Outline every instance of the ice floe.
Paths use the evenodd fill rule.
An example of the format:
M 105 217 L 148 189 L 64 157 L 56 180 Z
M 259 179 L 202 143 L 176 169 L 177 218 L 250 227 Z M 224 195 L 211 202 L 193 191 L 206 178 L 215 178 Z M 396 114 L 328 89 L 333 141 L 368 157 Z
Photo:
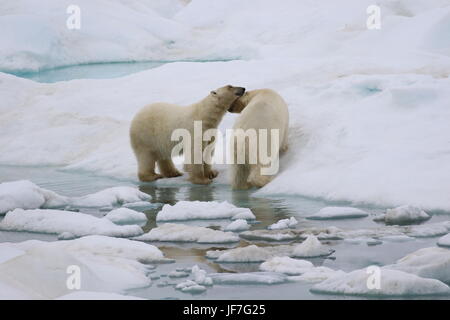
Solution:
M 236 220 L 235 220 L 229 224 L 223 229 L 226 231 L 230 231 L 237 232 L 247 230 L 251 227 L 250 226 L 247 222 L 247 220 L 242 219 L 238 219 Z
M 152 229 L 149 232 L 134 238 L 135 240 L 146 241 L 171 242 L 192 242 L 208 244 L 221 243 L 230 243 L 239 241 L 239 237 L 235 234 L 231 232 L 225 232 L 217 230 L 213 230 L 209 228 L 201 227 L 170 223 L 166 223 L 162 225 Z
M 325 246 L 318 240 L 316 236 L 310 234 L 302 243 L 294 247 L 292 254 L 294 257 L 301 258 L 309 258 L 325 256 L 332 254 L 335 251 Z
M 298 223 L 298 221 L 293 217 L 286 219 L 282 219 L 277 222 L 273 224 L 268 226 L 269 231 L 270 230 L 273 230 L 286 229 L 295 227 Z
M 136 211 L 126 208 L 119 208 L 111 211 L 104 216 L 104 218 L 109 220 L 116 224 L 130 224 L 137 223 L 135 224 L 141 223 L 147 221 L 147 217 L 144 213 Z
M 135 188 L 126 186 L 109 188 L 89 195 L 78 197 L 70 197 L 62 196 L 52 191 L 42 188 L 27 180 L 21 180 L 17 181 L 7 182 L 0 184 L 0 215 L 17 208 L 24 209 L 47 209 L 67 207 L 91 207 L 112 209 L 115 206 L 137 203 L 143 204 L 144 200 L 148 201 L 152 197 Z
M 368 213 L 360 209 L 351 207 L 325 207 L 320 210 L 316 213 L 312 215 L 307 217 L 307 219 L 317 220 L 342 219 L 358 218 L 367 217 Z
M 389 265 L 384 268 L 386 268 L 403 271 L 417 275 L 421 277 L 437 279 L 443 282 L 450 284 L 450 250 L 446 248 L 434 247 L 430 247 L 428 248 L 423 248 L 409 254 L 399 260 L 394 264 Z
M 450 233 L 440 238 L 437 243 L 439 246 L 448 247 L 450 247 Z
M 57 234 L 65 233 L 65 238 L 69 237 L 79 237 L 89 235 L 102 235 L 118 237 L 129 237 L 141 235 L 143 232 L 140 226 L 134 225 L 118 225 L 105 218 L 98 218 L 91 215 L 78 212 L 65 211 L 49 209 L 40 209 L 30 210 L 17 209 L 8 212 L 4 218 L 0 223 L 0 230 L 15 231 L 22 231 L 42 233 Z
M 194 294 L 198 294 L 203 292 L 206 291 L 206 287 L 202 285 L 200 285 L 194 281 L 190 280 L 186 280 L 186 281 L 180 283 L 175 286 L 175 288 L 182 291 L 182 292 Z
M 212 286 L 213 284 L 212 278 L 208 276 L 206 271 L 200 268 L 196 265 L 192 267 L 191 271 L 193 278 L 193 282 L 194 280 L 197 284 L 205 286 Z
M 379 279 L 379 285 L 376 283 L 372 283 L 372 278 L 368 278 L 374 275 L 366 269 L 356 270 L 348 273 L 335 276 L 315 285 L 311 288 L 311 292 L 315 293 L 372 296 L 402 296 L 445 295 L 450 294 L 450 288 L 445 284 L 439 280 L 433 279 L 422 278 L 416 275 L 397 270 L 393 270 L 380 268 Z
M 398 207 L 391 209 L 387 209 L 385 214 L 378 217 L 373 220 L 378 221 L 383 221 L 387 224 L 399 224 L 397 225 L 416 223 L 420 222 L 425 221 L 432 217 L 424 211 L 419 208 L 413 206 L 407 205 L 403 206 Z
M 266 271 L 282 273 L 289 275 L 298 275 L 303 273 L 315 267 L 310 261 L 304 260 L 295 259 L 285 256 L 280 257 L 274 257 L 262 263 L 259 267 L 261 271 Z
M 53 299 L 71 293 L 66 284 L 69 276 L 78 270 L 80 270 L 82 291 L 108 292 L 120 293 L 128 289 L 148 286 L 152 282 L 147 276 L 150 270 L 147 264 L 169 262 L 158 248 L 152 245 L 136 241 L 102 236 L 87 236 L 75 240 L 48 242 L 35 240 L 31 240 L 19 243 L 0 243 L 0 252 L 7 248 L 11 248 L 24 251 L 24 253 L 12 259 L 0 263 L 0 287 L 3 295 L 11 297 L 23 296 L 28 299 Z M 67 268 L 74 265 L 73 269 Z M 72 271 L 68 275 L 68 269 Z
M 206 202 L 198 201 L 180 201 L 173 205 L 166 204 L 157 215 L 157 221 L 170 221 L 187 220 L 226 219 L 231 219 L 235 220 L 240 219 L 255 219 L 255 217 L 249 208 L 239 208 L 225 201 L 221 202 L 211 201 Z
M 242 285 L 257 284 L 264 284 L 268 285 L 284 283 L 284 282 L 288 281 L 288 277 L 284 274 L 272 272 L 251 272 L 249 273 L 210 273 L 209 275 L 212 279 L 214 284 Z

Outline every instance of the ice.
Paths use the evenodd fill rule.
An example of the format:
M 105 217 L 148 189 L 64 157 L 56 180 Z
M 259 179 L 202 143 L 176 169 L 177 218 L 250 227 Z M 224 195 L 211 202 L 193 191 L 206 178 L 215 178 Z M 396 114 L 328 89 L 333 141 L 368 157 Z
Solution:
M 68 277 L 72 274 L 67 272 L 69 266 L 76 266 L 80 268 L 82 291 L 121 293 L 128 289 L 149 286 L 150 280 L 147 276 L 149 270 L 146 263 L 158 263 L 167 261 L 159 249 L 151 245 L 140 242 L 103 236 L 88 236 L 74 240 L 50 242 L 31 240 L 19 243 L 0 243 L 0 252 L 5 248 L 12 248 L 26 252 L 16 258 L 0 263 L 0 281 L 1 295 L 10 298 L 22 296 L 27 299 L 54 299 L 73 292 L 66 285 Z
M 182 292 L 196 294 L 206 291 L 206 287 L 198 284 L 194 281 L 190 280 L 187 280 L 178 284 L 177 284 L 175 288 L 182 291 Z
M 275 223 L 269 226 L 268 227 L 269 230 L 273 230 L 286 229 L 295 227 L 298 223 L 298 221 L 293 217 L 286 219 L 282 219 Z
M 4 218 L 0 223 L 1 230 L 34 232 L 56 234 L 69 233 L 73 236 L 78 237 L 89 235 L 102 235 L 118 237 L 128 237 L 137 236 L 143 233 L 141 227 L 134 225 L 117 225 L 105 218 L 98 218 L 87 214 L 76 212 L 47 209 L 40 209 L 30 210 L 17 209 L 8 212 Z
M 207 277 L 207 272 L 205 270 L 201 269 L 196 265 L 192 267 L 191 272 L 193 276 L 194 279 L 193 280 L 198 284 L 204 286 L 212 286 L 213 284 L 212 278 L 208 276 Z
M 378 288 L 372 283 L 370 277 L 375 276 L 366 269 L 356 270 L 349 273 L 332 277 L 320 283 L 315 285 L 311 288 L 311 292 L 315 293 L 372 296 L 386 297 L 393 296 L 413 296 L 436 295 L 446 295 L 450 294 L 450 288 L 445 284 L 439 280 L 422 278 L 416 275 L 400 271 L 380 268 L 380 284 Z
M 3 247 L 0 252 L 0 264 L 12 259 L 13 259 L 26 253 L 25 252 L 25 251 L 15 248 L 11 247 Z
M 295 259 L 285 256 L 283 257 L 274 257 L 268 260 L 263 263 L 259 267 L 261 271 L 266 271 L 282 273 L 289 275 L 297 275 L 302 274 L 311 269 L 315 266 L 310 262 L 305 260 L 301 260 Z
M 285 274 L 290 276 L 288 280 L 294 281 L 298 281 L 310 283 L 314 283 L 323 281 L 327 279 L 335 276 L 344 274 L 342 270 L 336 271 L 326 267 L 321 266 L 317 267 L 312 264 L 311 262 L 304 260 L 293 259 L 286 256 L 276 257 L 272 258 L 265 262 L 260 265 L 260 270 L 264 271 L 277 272 Z
M 115 293 L 103 292 L 81 291 L 76 291 L 59 297 L 55 300 L 145 300 L 145 299 L 133 296 L 127 295 L 123 295 Z
M 188 220 L 196 219 L 200 220 L 209 219 L 231 219 L 235 220 L 242 219 L 255 219 L 255 217 L 249 208 L 239 208 L 225 201 L 221 202 L 211 201 L 206 202 L 196 201 L 180 201 L 173 205 L 165 204 L 162 209 L 157 215 L 157 221 L 165 221 Z
M 174 270 L 176 271 L 171 271 L 168 275 L 169 278 L 179 278 L 188 277 L 189 275 L 189 273 L 182 271 L 178 271 Z
M 216 263 L 260 263 L 269 259 L 273 257 L 282 256 L 292 256 L 296 245 L 286 245 L 268 246 L 264 246 L 248 245 L 248 246 L 229 249 L 223 250 L 213 250 L 207 251 L 206 256 L 211 259 L 215 259 Z
M 450 249 L 435 247 L 431 247 L 420 249 L 406 256 L 399 260 L 394 264 L 385 267 L 388 268 L 415 274 L 421 277 L 437 279 L 443 282 L 450 284 Z
M 30 181 L 24 180 L 7 182 L 0 184 L 0 215 L 16 208 L 27 209 L 45 209 L 67 207 L 96 207 L 101 208 L 105 207 L 110 208 L 124 204 L 132 204 L 138 202 L 142 204 L 143 200 L 150 200 L 152 197 L 132 187 L 115 187 L 103 190 L 96 193 L 80 197 L 70 197 L 62 196 L 52 191 L 40 187 Z
M 323 256 L 327 256 L 333 253 L 335 251 L 325 246 L 318 240 L 316 236 L 310 234 L 302 243 L 296 246 L 293 250 L 293 256 L 299 258 L 310 258 Z
M 278 284 L 286 282 L 288 278 L 284 275 L 280 273 L 270 272 L 252 272 L 250 273 L 212 273 L 208 275 L 212 278 L 214 284 L 242 285 L 258 284 L 262 284 L 269 285 Z
M 448 74 L 450 70 L 447 33 L 449 5 L 440 1 L 400 1 L 398 5 L 386 0 L 380 2 L 383 14 L 383 28 L 369 31 L 364 23 L 369 0 L 346 0 L 343 5 L 332 2 L 310 3 L 288 0 L 282 7 L 268 0 L 258 1 L 255 15 L 255 2 L 221 1 L 211 5 L 209 1 L 141 3 L 113 0 L 108 7 L 85 0 L 79 2 L 83 17 L 81 31 L 64 28 L 66 3 L 46 1 L 44 5 L 28 0 L 0 6 L 3 14 L 0 18 L 0 70 L 22 71 L 93 62 L 168 60 L 175 62 L 117 79 L 93 80 L 82 79 L 43 85 L 0 72 L 0 105 L 2 129 L 0 140 L 0 163 L 22 165 L 56 165 L 110 177 L 136 179 L 136 163 L 129 144 L 128 133 L 130 119 L 143 106 L 157 100 L 186 105 L 198 100 L 212 89 L 230 83 L 255 88 L 270 87 L 280 93 L 288 103 L 290 114 L 290 149 L 281 162 L 281 170 L 275 179 L 255 194 L 302 195 L 325 199 L 394 207 L 405 203 L 422 208 L 449 210 L 450 155 L 446 154 L 449 111 L 446 102 L 450 99 Z M 235 117 L 227 115 L 219 128 L 230 128 Z M 217 182 L 227 183 L 227 172 L 222 166 Z M 186 183 L 186 176 L 182 178 L 157 183 Z M 233 61 L 212 60 L 242 59 Z
M 446 247 L 450 247 L 450 234 L 448 234 L 444 236 L 439 239 L 437 244 L 440 246 Z
M 175 242 L 192 242 L 208 244 L 221 243 L 230 243 L 239 241 L 239 237 L 232 233 L 209 229 L 209 228 L 170 223 L 166 223 L 162 225 L 152 229 L 149 232 L 134 238 L 135 240 L 146 241 Z
M 360 209 L 349 207 L 325 207 L 313 215 L 306 217 L 309 219 L 317 220 L 340 219 L 358 218 L 367 217 L 368 213 Z
M 17 208 L 30 209 L 58 207 L 66 206 L 68 199 L 53 192 L 39 187 L 30 181 L 24 180 L 16 181 L 0 183 L 0 214 L 3 214 L 9 211 Z
M 377 221 L 383 221 L 389 224 L 399 224 L 397 225 L 416 223 L 421 222 L 427 220 L 431 218 L 427 213 L 419 208 L 413 206 L 407 205 L 403 206 L 398 207 L 391 209 L 387 209 L 386 214 L 378 218 L 377 217 Z
M 108 213 L 103 217 L 117 224 L 136 224 L 147 221 L 147 217 L 144 213 L 135 211 L 127 208 L 120 208 L 113 210 Z
M 112 187 L 86 196 L 74 198 L 71 199 L 71 206 L 78 207 L 97 207 L 116 206 L 121 205 L 127 203 L 134 203 L 146 200 L 150 200 L 151 196 L 136 189 L 132 187 Z
M 237 219 L 229 224 L 223 229 L 226 231 L 230 231 L 237 232 L 247 230 L 251 227 L 250 226 L 245 219 Z

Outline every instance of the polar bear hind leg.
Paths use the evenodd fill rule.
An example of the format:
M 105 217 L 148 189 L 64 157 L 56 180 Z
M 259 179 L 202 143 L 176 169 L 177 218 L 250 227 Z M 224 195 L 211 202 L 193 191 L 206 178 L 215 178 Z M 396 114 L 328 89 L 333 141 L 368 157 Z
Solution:
M 174 162 L 170 159 L 162 159 L 157 161 L 158 166 L 159 170 L 163 177 L 168 178 L 173 177 L 177 177 L 182 175 L 183 174 L 179 171 L 177 169 L 173 163 Z

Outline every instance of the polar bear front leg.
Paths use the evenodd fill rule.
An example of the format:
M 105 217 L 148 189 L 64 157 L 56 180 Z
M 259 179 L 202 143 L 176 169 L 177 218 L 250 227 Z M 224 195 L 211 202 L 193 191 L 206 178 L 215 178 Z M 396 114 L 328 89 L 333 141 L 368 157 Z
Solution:
M 155 171 L 155 165 L 156 161 L 154 157 L 152 156 L 150 152 L 141 150 L 139 150 L 136 154 L 137 159 L 138 163 L 138 177 L 140 181 L 145 182 L 150 182 L 154 181 L 163 177 L 161 174 L 156 174 Z
M 204 164 L 194 164 L 190 166 L 190 172 L 189 170 L 190 176 L 190 181 L 195 184 L 201 184 L 206 185 L 204 184 L 209 184 L 213 181 L 211 179 L 205 176 L 204 168 Z
M 205 177 L 210 178 L 208 179 L 213 179 L 217 177 L 219 173 L 217 170 L 212 169 L 212 166 L 210 164 L 206 164 L 205 162 L 204 167 L 204 173 Z
M 166 159 L 162 160 L 158 160 L 157 162 L 160 173 L 166 178 L 177 177 L 182 175 L 182 173 L 177 170 L 171 159 Z

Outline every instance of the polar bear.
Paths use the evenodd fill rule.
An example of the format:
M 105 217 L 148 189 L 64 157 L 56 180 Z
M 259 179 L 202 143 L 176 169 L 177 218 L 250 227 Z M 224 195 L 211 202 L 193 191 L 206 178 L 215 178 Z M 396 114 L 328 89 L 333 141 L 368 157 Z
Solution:
M 268 167 L 267 163 L 262 163 L 260 144 L 261 142 L 266 143 L 268 152 L 275 152 L 276 154 L 271 154 L 272 161 L 276 157 L 277 164 L 276 171 L 278 171 L 278 154 L 287 151 L 288 147 L 288 136 L 289 116 L 287 104 L 279 94 L 270 89 L 260 89 L 256 90 L 248 91 L 233 103 L 229 110 L 231 113 L 241 113 L 237 119 L 233 127 L 233 137 L 230 142 L 230 151 L 233 156 L 233 162 L 231 165 L 231 184 L 233 189 L 247 189 L 253 187 L 262 187 L 271 181 L 274 177 L 276 172 L 265 175 L 261 169 Z M 255 129 L 256 133 L 255 149 L 249 146 L 250 142 L 251 133 L 249 129 Z M 272 146 L 271 135 L 272 129 L 278 129 L 278 142 Z M 267 131 L 267 139 L 261 138 L 260 132 Z M 243 161 L 238 162 L 238 157 L 239 153 L 244 154 Z M 253 163 L 250 157 L 252 152 L 255 157 Z
M 131 123 L 130 132 L 131 145 L 138 163 L 138 176 L 140 181 L 147 182 L 153 181 L 163 177 L 176 177 L 182 175 L 176 168 L 172 161 L 172 149 L 179 143 L 171 139 L 173 131 L 177 129 L 186 129 L 194 138 L 194 121 L 201 121 L 202 130 L 215 129 L 233 102 L 244 94 L 245 88 L 228 85 L 210 92 L 208 96 L 196 103 L 185 107 L 167 103 L 156 103 L 146 106 L 137 113 Z M 190 182 L 197 184 L 209 184 L 219 174 L 201 159 L 201 163 L 189 165 Z M 155 173 L 155 166 L 157 162 L 160 174 Z M 202 151 L 209 143 L 202 142 Z

